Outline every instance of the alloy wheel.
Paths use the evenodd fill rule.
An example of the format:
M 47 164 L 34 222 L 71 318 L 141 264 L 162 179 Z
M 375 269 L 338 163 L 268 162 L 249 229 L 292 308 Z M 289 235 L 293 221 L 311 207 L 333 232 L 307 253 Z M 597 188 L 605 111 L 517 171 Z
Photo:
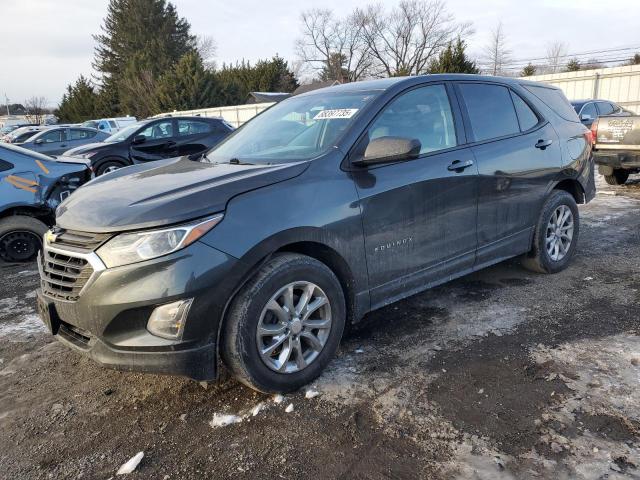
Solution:
M 270 369 L 280 373 L 294 373 L 303 369 L 316 360 L 327 342 L 331 328 L 331 307 L 328 297 L 320 287 L 313 283 L 305 281 L 297 281 L 284 286 L 271 297 L 262 311 L 257 327 L 256 336 L 258 349 L 261 359 Z
M 574 231 L 574 221 L 571 209 L 565 205 L 560 205 L 554 211 L 547 225 L 545 243 L 546 249 L 549 256 L 553 261 L 561 261 L 567 255 L 572 243 Z

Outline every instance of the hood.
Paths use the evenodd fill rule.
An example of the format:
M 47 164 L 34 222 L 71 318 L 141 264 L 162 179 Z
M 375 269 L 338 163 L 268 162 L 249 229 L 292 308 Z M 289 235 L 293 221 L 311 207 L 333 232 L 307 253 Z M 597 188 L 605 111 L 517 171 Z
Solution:
M 295 177 L 306 169 L 308 162 L 291 163 L 278 165 L 254 165 L 212 164 L 193 161 L 183 157 L 178 159 L 160 161 L 124 168 L 97 178 L 78 190 L 60 205 L 56 213 L 56 224 L 65 229 L 97 233 L 106 233 L 147 228 L 180 223 L 225 210 L 228 201 L 236 195 Z
M 83 154 L 90 151 L 100 150 L 101 149 L 110 147 L 119 142 L 107 143 L 99 142 L 91 143 L 76 147 L 69 150 L 64 153 L 65 156 L 71 156 Z

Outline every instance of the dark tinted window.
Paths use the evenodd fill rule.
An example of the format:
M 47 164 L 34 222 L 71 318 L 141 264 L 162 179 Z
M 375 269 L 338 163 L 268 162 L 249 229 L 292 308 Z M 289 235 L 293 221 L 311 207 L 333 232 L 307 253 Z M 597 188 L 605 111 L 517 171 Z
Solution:
M 576 122 L 580 122 L 574 109 L 561 90 L 539 86 L 525 85 L 525 88 L 531 92 L 557 114 L 566 120 Z
M 26 141 L 37 133 L 39 132 L 37 131 L 32 131 L 30 132 L 25 132 L 14 138 L 13 143 L 21 143 Z
M 419 140 L 421 144 L 421 153 L 425 153 L 450 148 L 456 146 L 456 137 L 452 113 L 445 85 L 432 85 L 411 90 L 392 101 L 375 121 L 369 130 L 369 139 L 391 136 L 402 137 Z
M 598 117 L 598 113 L 595 106 L 595 103 L 592 102 L 586 103 L 580 113 L 580 116 L 587 115 L 591 117 L 591 119 L 595 119 Z
M 469 117 L 475 140 L 480 141 L 512 134 L 520 132 L 519 124 L 511 97 L 509 89 L 502 86 L 476 83 L 478 84 L 461 84 L 460 88 Z
M 512 91 L 511 93 L 514 104 L 519 122 L 521 131 L 526 131 L 532 128 L 538 124 L 539 120 L 538 116 L 520 96 Z
M 92 138 L 96 135 L 97 132 L 89 130 L 79 129 L 71 129 L 70 132 L 70 140 L 80 140 Z
M 59 142 L 63 141 L 65 136 L 63 129 L 58 129 L 45 133 L 38 139 L 42 139 L 44 143 L 52 143 Z
M 109 125 L 113 128 L 117 128 L 117 125 L 115 121 L 109 120 Z
M 614 112 L 614 108 L 612 104 L 608 102 L 597 102 L 597 107 L 600 115 L 608 115 L 613 113 Z
M 210 133 L 212 130 L 211 124 L 207 122 L 203 121 L 191 120 L 178 120 L 178 132 L 179 136 L 196 135 L 194 134 Z
M 14 166 L 14 165 L 6 161 L 0 159 L 0 171 L 5 171 L 10 170 L 15 167 Z

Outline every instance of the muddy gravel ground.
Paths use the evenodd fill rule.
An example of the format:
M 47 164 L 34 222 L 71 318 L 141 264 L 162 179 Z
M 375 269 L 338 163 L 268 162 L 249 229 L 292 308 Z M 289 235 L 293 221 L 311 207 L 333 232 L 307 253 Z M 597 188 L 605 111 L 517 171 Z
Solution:
M 600 183 L 597 199 L 581 209 L 582 222 L 578 256 L 568 270 L 553 276 L 531 274 L 514 259 L 372 313 L 343 341 L 338 356 L 311 389 L 280 398 L 258 394 L 232 380 L 207 385 L 177 378 L 116 372 L 102 368 L 51 340 L 34 314 L 33 304 L 38 278 L 33 266 L 2 266 L 0 272 L 0 479 L 112 478 L 121 465 L 141 450 L 145 456 L 130 478 L 176 479 L 191 478 L 362 478 L 591 479 L 640 478 L 640 181 L 636 177 L 629 185 L 613 188 Z

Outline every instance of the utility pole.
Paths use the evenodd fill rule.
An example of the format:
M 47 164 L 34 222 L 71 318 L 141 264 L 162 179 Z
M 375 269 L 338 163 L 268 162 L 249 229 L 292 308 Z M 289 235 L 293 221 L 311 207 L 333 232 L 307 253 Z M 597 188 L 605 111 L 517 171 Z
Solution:
M 10 116 L 9 105 L 9 100 L 5 92 L 5 100 L 6 104 L 7 116 Z

